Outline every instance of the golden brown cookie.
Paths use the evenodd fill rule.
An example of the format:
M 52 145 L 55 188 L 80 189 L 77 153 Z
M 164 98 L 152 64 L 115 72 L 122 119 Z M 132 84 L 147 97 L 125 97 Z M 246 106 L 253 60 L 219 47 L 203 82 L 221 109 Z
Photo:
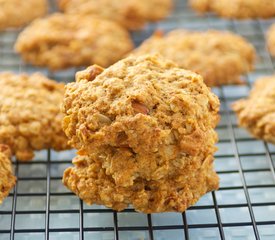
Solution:
M 252 18 L 270 18 L 275 16 L 275 0 L 189 0 L 190 4 L 193 8 L 199 12 L 203 13 L 208 11 L 212 11 L 223 17 L 228 18 L 237 18 L 241 19 Z
M 172 60 L 177 63 L 180 67 L 194 71 L 202 75 L 205 81 L 208 86 L 218 86 L 226 84 L 241 84 L 240 75 L 252 70 L 255 58 L 255 51 L 252 45 L 238 35 L 228 32 L 223 32 L 214 30 L 210 30 L 205 32 L 196 32 L 184 30 L 174 30 L 165 35 L 161 32 L 157 32 L 151 37 L 143 42 L 137 49 L 132 52 L 133 55 L 140 55 L 154 53 L 159 53 L 166 58 Z
M 133 30 L 139 29 L 143 27 L 146 22 L 151 21 L 157 21 L 162 19 L 169 15 L 170 11 L 172 7 L 172 0 L 118 0 L 60 0 L 58 1 L 60 9 L 66 13 L 73 14 L 81 14 L 96 15 L 106 19 L 112 20 L 117 22 L 128 29 Z
M 275 24 L 272 24 L 267 33 L 267 45 L 272 56 L 275 57 Z
M 0 144 L 0 203 L 1 205 L 5 197 L 7 197 L 10 191 L 14 186 L 16 182 L 16 177 L 13 175 L 12 170 L 12 165 L 10 160 L 11 154 L 9 147 L 6 145 Z
M 45 15 L 48 9 L 47 2 L 47 0 L 0 0 L 0 30 L 13 27 L 21 27 L 32 21 L 34 19 Z
M 263 77 L 257 80 L 248 98 L 239 100 L 233 104 L 233 108 L 237 115 L 240 126 L 245 127 L 255 137 L 275 144 L 275 76 L 270 76 L 268 77 Z
M 174 211 L 181 212 L 185 211 L 188 207 L 195 204 L 202 195 L 209 191 L 217 189 L 219 180 L 217 175 L 213 170 L 213 158 L 205 159 L 202 164 L 186 163 L 186 168 L 180 168 L 181 172 L 179 175 L 175 175 L 167 176 L 156 181 L 137 178 L 132 185 L 124 187 L 117 184 L 112 177 L 105 169 L 100 161 L 96 158 L 84 156 L 78 156 L 73 161 L 75 166 L 65 170 L 63 178 L 63 183 L 88 204 L 102 204 L 115 210 L 120 211 L 128 207 L 129 204 L 133 205 L 134 209 L 140 212 L 149 213 Z M 128 165 L 121 164 L 121 170 L 127 171 Z
M 53 70 L 57 70 L 72 67 L 90 65 L 95 63 L 104 66 L 108 66 L 119 60 L 124 55 L 132 49 L 133 45 L 130 37 L 127 31 L 116 23 L 89 16 L 54 14 L 46 18 L 36 20 L 22 32 L 19 36 L 15 46 L 16 51 L 20 53 L 24 60 L 38 66 L 46 66 Z
M 0 103 L 0 143 L 8 145 L 11 149 L 13 155 L 14 153 L 18 159 L 24 161 L 31 160 L 34 154 L 34 150 L 38 150 L 50 148 L 57 150 L 63 150 L 68 148 L 67 139 L 62 130 L 61 123 L 63 116 L 60 111 L 60 107 L 64 94 L 64 85 L 48 79 L 40 74 L 34 74 L 29 76 L 24 74 L 20 75 L 16 75 L 11 73 L 0 73 Z
M 117 210 L 122 210 L 129 204 L 133 204 L 136 210 L 144 212 L 183 211 L 189 206 L 197 201 L 201 195 L 218 187 L 218 178 L 213 169 L 213 155 L 216 150 L 217 135 L 214 129 L 218 121 L 219 100 L 204 83 L 201 76 L 189 71 L 178 68 L 176 64 L 161 57 L 150 56 L 132 57 L 122 60 L 105 70 L 97 66 L 92 66 L 76 75 L 76 82 L 67 85 L 63 107 L 63 111 L 66 115 L 63 121 L 63 128 L 71 143 L 78 151 L 79 156 L 74 160 L 75 168 L 71 168 L 65 172 L 63 180 L 66 186 L 88 203 L 100 203 Z

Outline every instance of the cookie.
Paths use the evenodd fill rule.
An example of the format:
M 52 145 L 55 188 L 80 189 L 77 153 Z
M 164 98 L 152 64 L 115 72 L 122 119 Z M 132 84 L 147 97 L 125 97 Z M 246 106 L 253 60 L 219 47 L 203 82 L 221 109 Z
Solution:
M 47 12 L 48 8 L 47 4 L 47 0 L 29 0 L 25 1 L 19 0 L 0 0 L 0 30 L 3 30 L 8 28 L 21 27 L 27 24 L 33 20 L 39 17 L 44 16 Z
M 48 79 L 41 74 L 25 75 L 26 74 L 17 75 L 10 73 L 0 73 L 0 100 L 1 104 L 0 109 L 0 143 L 8 145 L 11 149 L 13 155 L 14 153 L 18 159 L 24 161 L 31 160 L 34 155 L 34 150 L 38 150 L 50 148 L 57 150 L 63 150 L 68 148 L 67 139 L 64 133 L 63 134 L 61 123 L 63 116 L 60 111 L 60 107 L 64 94 L 64 85 Z
M 219 100 L 204 83 L 201 76 L 192 72 L 179 68 L 176 64 L 161 57 L 148 55 L 137 57 L 132 56 L 122 60 L 105 70 L 97 66 L 92 66 L 76 75 L 76 82 L 67 85 L 62 109 L 65 115 L 63 122 L 63 129 L 70 140 L 70 144 L 77 149 L 79 155 L 74 161 L 76 167 L 66 170 L 63 181 L 66 186 L 88 203 L 94 203 L 103 204 L 116 210 L 122 210 L 129 204 L 133 204 L 137 211 L 148 212 L 183 211 L 189 206 L 197 201 L 201 195 L 218 187 L 218 178 L 213 169 L 213 155 L 216 150 L 217 135 L 214 129 L 218 121 Z
M 199 12 L 204 13 L 208 11 L 212 11 L 223 17 L 228 18 L 246 19 L 249 18 L 270 18 L 275 16 L 275 1 L 271 0 L 229 0 L 231 1 L 225 0 L 189 0 L 192 7 Z
M 180 67 L 194 71 L 202 75 L 205 81 L 208 86 L 218 86 L 228 84 L 241 84 L 240 75 L 244 74 L 253 69 L 253 65 L 255 60 L 255 50 L 251 44 L 241 37 L 230 32 L 226 32 L 211 30 L 204 32 L 198 32 L 183 30 L 174 30 L 165 35 L 159 31 L 141 44 L 142 45 L 132 52 L 133 55 L 140 55 L 154 53 L 158 53 L 168 59 L 172 60 L 177 63 Z
M 12 165 L 10 160 L 11 154 L 9 147 L 6 145 L 0 144 L 0 203 L 1 205 L 5 197 L 7 197 L 10 191 L 14 186 L 16 182 L 16 177 L 13 175 L 12 170 Z
M 96 15 L 106 19 L 112 20 L 117 22 L 126 28 L 130 30 L 135 30 L 140 29 L 144 26 L 146 22 L 151 21 L 157 21 L 162 19 L 169 15 L 172 7 L 172 0 L 123 0 L 125 1 L 117 0 L 111 0 L 113 1 L 105 0 L 58 0 L 59 7 L 63 12 L 71 14 L 81 14 Z
M 273 76 L 263 77 L 257 80 L 248 98 L 239 100 L 233 104 L 233 110 L 236 112 L 239 124 L 241 126 L 245 128 L 255 137 L 266 141 L 275 144 L 275 75 Z
M 201 196 L 207 192 L 218 188 L 218 178 L 216 174 L 213 170 L 213 159 L 209 158 L 204 160 L 203 165 L 194 167 L 194 164 L 190 164 L 189 167 L 182 169 L 181 175 L 174 175 L 160 179 L 156 181 L 139 178 L 135 180 L 133 185 L 124 187 L 116 184 L 112 176 L 107 173 L 101 162 L 90 157 L 84 156 L 78 156 L 73 161 L 75 166 L 65 170 L 63 178 L 63 183 L 88 204 L 102 204 L 117 211 L 121 211 L 126 208 L 131 204 L 135 210 L 143 213 L 170 212 L 172 211 L 181 212 L 185 211 L 189 206 L 194 205 Z M 121 167 L 126 170 L 128 165 Z
M 272 24 L 267 33 L 267 45 L 270 52 L 273 57 L 275 57 L 275 24 Z
M 54 70 L 59 70 L 73 67 L 89 65 L 96 63 L 105 67 L 110 65 L 117 61 L 133 48 L 133 44 L 127 31 L 116 23 L 89 16 L 54 14 L 46 18 L 36 20 L 23 31 L 18 38 L 15 47 L 16 51 L 21 54 L 24 60 L 37 66 L 44 66 Z

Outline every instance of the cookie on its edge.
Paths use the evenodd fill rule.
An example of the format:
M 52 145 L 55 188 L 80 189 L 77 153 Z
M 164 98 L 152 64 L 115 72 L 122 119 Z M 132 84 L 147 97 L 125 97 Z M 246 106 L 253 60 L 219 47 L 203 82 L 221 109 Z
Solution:
M 273 57 L 275 57 L 275 24 L 274 24 L 268 29 L 267 36 L 267 45 L 270 52 Z
M 66 170 L 63 179 L 64 184 L 87 203 L 103 204 L 116 210 L 122 210 L 132 203 L 136 211 L 147 212 L 183 211 L 198 200 L 205 193 L 218 188 L 218 177 L 213 168 L 213 155 L 216 150 L 217 135 L 214 129 L 218 121 L 219 100 L 204 83 L 201 76 L 192 72 L 179 68 L 176 64 L 161 57 L 148 55 L 137 57 L 131 56 L 118 62 L 105 70 L 97 66 L 92 66 L 76 75 L 76 82 L 67 85 L 63 106 L 63 111 L 66 115 L 63 121 L 63 128 L 73 146 L 78 150 L 79 155 L 73 161 L 75 167 Z
M 254 47 L 242 37 L 233 33 L 214 30 L 210 30 L 203 32 L 199 32 L 183 30 L 174 30 L 164 35 L 162 32 L 158 31 L 151 37 L 143 42 L 138 48 L 134 50 L 131 54 L 135 55 L 139 55 L 157 53 L 161 54 L 162 56 L 175 62 L 181 67 L 185 69 L 189 69 L 202 75 L 206 84 L 211 87 L 229 84 L 241 84 L 240 75 L 251 71 L 253 68 L 256 53 Z
M 275 0 L 189 0 L 190 4 L 193 8 L 199 12 L 204 13 L 210 11 L 212 11 L 223 17 L 228 18 L 246 19 L 251 18 L 271 18 L 275 16 Z
M 33 151 L 43 149 L 52 148 L 56 150 L 61 150 L 68 149 L 67 139 L 62 130 L 61 123 L 63 115 L 60 111 L 60 107 L 64 94 L 64 84 L 53 81 L 40 74 L 36 74 L 28 75 L 24 74 L 18 75 L 11 73 L 0 73 L 0 100 L 1 104 L 0 113 L 0 144 L 5 144 L 10 147 L 12 154 L 15 154 L 18 159 L 24 161 L 31 160 L 34 154 Z
M 45 18 L 36 20 L 21 32 L 17 40 L 15 47 L 16 51 L 21 55 L 24 60 L 36 66 L 48 67 L 52 70 L 59 70 L 73 67 L 84 66 L 88 66 L 92 64 L 98 64 L 106 67 L 121 59 L 127 53 L 132 50 L 133 44 L 129 34 L 123 27 L 114 22 L 91 16 L 73 15 L 67 15 L 57 13 Z
M 47 0 L 1 0 L 0 3 L 0 30 L 3 30 L 9 28 L 17 27 L 21 27 L 27 24 L 36 18 L 44 16 L 47 12 L 48 8 Z
M 240 126 L 245 127 L 251 134 L 257 138 L 262 139 L 268 142 L 275 144 L 275 76 L 270 76 L 268 77 L 262 77 L 256 81 L 250 94 L 246 99 L 242 99 L 236 102 L 232 106 L 237 115 Z
M 169 14 L 172 7 L 172 0 L 111 0 L 113 1 L 107 0 L 59 0 L 58 3 L 61 10 L 67 14 L 95 15 L 107 19 L 117 22 L 126 28 L 130 30 L 136 30 L 140 29 L 144 26 L 146 22 L 151 21 L 156 21 L 160 20 L 164 18 Z
M 12 170 L 12 165 L 10 160 L 11 154 L 9 147 L 6 145 L 0 144 L 0 203 L 1 205 L 5 197 L 7 197 L 10 191 L 14 186 L 16 182 L 16 177 L 13 175 Z

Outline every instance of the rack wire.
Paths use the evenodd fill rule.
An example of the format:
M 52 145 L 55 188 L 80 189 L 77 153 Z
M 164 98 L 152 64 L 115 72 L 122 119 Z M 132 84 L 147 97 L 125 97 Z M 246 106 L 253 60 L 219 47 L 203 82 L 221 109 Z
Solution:
M 267 51 L 265 44 L 265 31 L 275 20 L 256 20 L 234 21 L 217 18 L 212 14 L 201 16 L 196 15 L 184 0 L 176 0 L 174 13 L 165 21 L 149 25 L 142 31 L 132 33 L 133 39 L 137 45 L 151 34 L 157 27 L 166 31 L 176 28 L 184 28 L 202 30 L 213 28 L 223 30 L 230 30 L 244 36 L 257 48 L 258 58 L 255 71 L 244 77 L 246 84 L 242 86 L 227 86 L 212 89 L 221 99 L 221 120 L 217 128 L 219 135 L 218 151 L 215 155 L 216 159 L 216 168 L 220 178 L 220 190 L 204 195 L 198 203 L 190 208 L 184 213 L 140 214 L 130 208 L 118 213 L 104 207 L 95 205 L 89 206 L 81 201 L 63 186 L 61 180 L 64 169 L 71 165 L 71 160 L 75 154 L 73 150 L 58 153 L 52 150 L 37 152 L 34 160 L 27 163 L 19 163 L 13 159 L 15 174 L 18 180 L 17 184 L 0 208 L 0 240 L 31 239 L 75 240 L 94 239 L 107 240 L 111 239 L 122 240 L 148 239 L 153 240 L 179 239 L 194 240 L 214 240 L 218 239 L 235 240 L 268 240 L 275 239 L 275 146 L 253 138 L 243 129 L 238 128 L 235 116 L 230 107 L 231 103 L 240 98 L 247 96 L 251 87 L 257 77 L 274 73 L 275 62 Z M 57 81 L 73 81 L 75 69 L 55 73 L 51 73 L 44 69 L 35 68 L 22 62 L 13 51 L 13 46 L 19 31 L 0 32 L 0 71 L 27 72 L 41 71 Z

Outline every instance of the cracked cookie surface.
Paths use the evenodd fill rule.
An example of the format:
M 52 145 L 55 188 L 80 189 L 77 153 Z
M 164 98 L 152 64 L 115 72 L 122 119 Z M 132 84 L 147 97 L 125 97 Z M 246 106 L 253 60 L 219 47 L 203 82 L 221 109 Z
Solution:
M 204 83 L 201 76 L 190 71 L 183 70 L 173 63 L 158 56 L 147 56 L 135 57 L 131 56 L 122 60 L 105 70 L 96 65 L 76 74 L 76 82 L 67 84 L 65 98 L 63 104 L 63 111 L 66 115 L 63 121 L 63 128 L 72 145 L 78 150 L 79 156 L 74 161 L 76 166 L 67 170 L 64 174 L 64 184 L 88 203 L 100 203 L 118 210 L 123 210 L 128 204 L 133 204 L 136 210 L 144 212 L 183 211 L 190 205 L 197 201 L 201 195 L 218 187 L 218 178 L 213 169 L 213 155 L 216 150 L 217 133 L 213 130 L 219 119 L 218 115 L 219 103 L 218 99 Z M 130 196 L 138 190 L 141 195 Z
M 205 12 L 212 11 L 223 17 L 228 18 L 237 18 L 241 19 L 252 18 L 270 18 L 275 16 L 275 1 L 271 0 L 229 0 L 231 1 L 225 0 L 190 0 L 190 4 L 193 8 L 199 12 L 203 13 Z
M 3 30 L 8 28 L 21 27 L 32 21 L 34 19 L 43 16 L 47 13 L 48 6 L 47 5 L 47 0 L 26 0 L 28 1 L 20 0 L 0 0 L 0 30 Z
M 198 32 L 183 30 L 174 30 L 165 35 L 161 32 L 156 32 L 153 36 L 146 40 L 136 49 L 131 53 L 134 55 L 139 55 L 157 53 L 168 59 L 172 60 L 177 63 L 180 67 L 194 71 L 202 75 L 205 81 L 208 86 L 218 86 L 228 84 L 241 84 L 240 75 L 248 72 L 253 69 L 255 58 L 255 48 L 243 38 L 233 33 L 211 30 L 204 32 Z
M 12 166 L 10 158 L 11 157 L 11 153 L 9 147 L 6 145 L 0 144 L 0 203 L 1 205 L 5 197 L 7 197 L 10 191 L 14 186 L 16 182 L 16 178 L 13 174 Z
M 133 46 L 131 38 L 126 30 L 114 22 L 90 16 L 72 15 L 59 14 L 57 13 L 43 19 L 36 20 L 25 29 L 18 37 L 15 47 L 16 51 L 21 54 L 22 58 L 26 61 L 34 65 L 47 67 L 53 70 L 59 70 L 72 67 L 83 66 L 94 64 L 98 64 L 105 67 L 110 65 L 122 58 L 126 53 L 132 50 Z
M 238 118 L 239 125 L 247 129 L 255 137 L 275 144 L 275 76 L 271 76 L 267 77 L 263 77 L 257 80 L 254 85 L 249 96 L 245 99 L 241 99 L 233 104 L 233 109 L 236 113 Z
M 125 1 L 117 0 L 111 0 L 113 1 L 105 0 L 58 0 L 59 8 L 63 11 L 68 14 L 73 14 L 77 13 L 80 14 L 97 15 L 103 18 L 115 21 L 128 29 L 132 30 L 136 30 L 142 28 L 146 22 L 151 21 L 156 21 L 160 20 L 164 18 L 169 14 L 172 7 L 172 0 L 123 0 Z
M 14 153 L 18 159 L 23 161 L 32 160 L 34 152 L 32 151 L 50 148 L 57 150 L 68 149 L 67 139 L 62 130 L 61 123 L 63 116 L 60 111 L 60 107 L 64 94 L 64 84 L 58 83 L 47 78 L 40 74 L 36 74 L 28 75 L 24 74 L 18 75 L 11 73 L 0 73 L 0 103 L 1 101 L 0 110 L 0 143 L 8 145 L 11 149 L 13 155 Z

